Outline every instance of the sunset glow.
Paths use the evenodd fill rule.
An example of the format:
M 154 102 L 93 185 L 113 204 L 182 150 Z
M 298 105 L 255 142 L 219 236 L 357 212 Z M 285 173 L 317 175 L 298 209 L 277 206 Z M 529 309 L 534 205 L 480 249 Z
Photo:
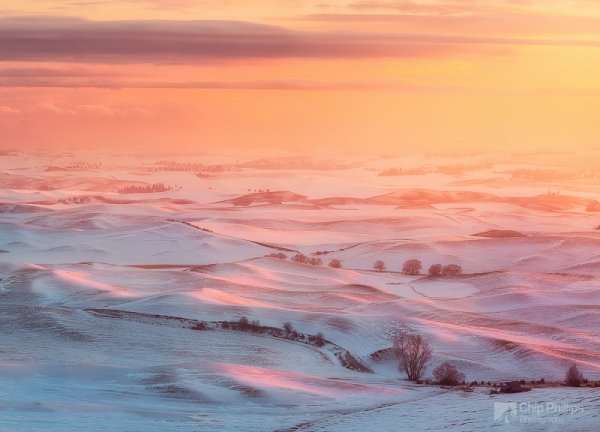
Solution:
M 600 0 L 0 0 L 0 432 L 160 432 L 375 431 L 380 432 L 597 431 L 600 405 Z
M 600 3 L 586 0 L 508 1 L 427 0 L 365 0 L 295 1 L 255 0 L 225 2 L 216 0 L 84 2 L 6 0 L 0 7 L 0 134 L 13 146 L 60 148 L 102 146 L 161 149 L 175 147 L 197 151 L 216 146 L 249 150 L 256 148 L 368 148 L 372 150 L 389 151 L 417 148 L 454 151 L 505 148 L 592 148 L 597 142 L 600 81 Z

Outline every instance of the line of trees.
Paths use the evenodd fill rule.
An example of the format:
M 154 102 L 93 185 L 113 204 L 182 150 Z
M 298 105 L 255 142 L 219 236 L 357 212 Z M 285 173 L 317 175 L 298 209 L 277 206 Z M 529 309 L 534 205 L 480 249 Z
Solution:
M 308 343 L 318 347 L 324 347 L 326 340 L 322 332 L 312 335 L 306 335 L 296 330 L 291 322 L 285 322 L 281 328 L 266 326 L 262 325 L 258 320 L 254 320 L 250 321 L 246 316 L 242 316 L 236 321 L 223 321 L 218 324 L 222 329 L 229 330 L 236 330 L 246 332 L 270 334 L 272 336 L 304 343 Z M 208 323 L 199 320 L 192 328 L 195 330 L 206 330 L 209 328 Z
M 313 265 L 320 266 L 324 264 L 323 259 L 317 256 L 308 256 L 301 253 L 297 253 L 290 258 L 291 261 L 296 263 Z M 339 259 L 330 259 L 327 265 L 330 267 L 338 269 L 342 268 L 342 261 Z M 288 256 L 285 254 L 280 252 L 278 253 L 272 253 L 266 256 L 266 257 L 278 259 L 283 260 L 287 260 Z
M 415 382 L 420 382 L 427 367 L 431 362 L 433 351 L 429 344 L 422 335 L 415 333 L 411 333 L 404 331 L 394 338 L 392 352 L 392 354 L 398 362 L 398 367 L 400 371 L 405 373 L 408 379 Z M 433 375 L 437 383 L 443 385 L 454 386 L 464 384 L 466 379 L 465 374 L 459 371 L 456 366 L 448 362 L 444 362 L 433 370 Z M 584 377 L 577 365 L 573 363 L 569 367 L 565 375 L 564 384 L 573 387 L 579 387 L 583 384 L 588 382 Z M 545 383 L 544 378 L 538 382 Z M 521 384 L 525 384 L 524 380 Z
M 172 190 L 172 187 L 166 185 L 162 183 L 155 183 L 150 185 L 132 185 L 126 186 L 118 190 L 118 193 L 128 194 L 131 193 L 149 193 L 164 192 Z
M 463 270 L 461 266 L 456 264 L 450 264 L 444 265 L 435 263 L 431 265 L 428 270 L 429 277 L 446 276 L 454 276 L 462 274 Z M 409 259 L 404 262 L 402 268 L 402 273 L 408 275 L 416 276 L 422 274 L 423 266 L 422 262 L 418 259 Z M 291 262 L 320 266 L 324 264 L 323 259 L 318 256 L 308 256 L 301 253 L 297 253 L 290 258 Z M 376 260 L 373 265 L 373 270 L 380 272 L 386 271 L 386 263 L 382 260 Z M 334 258 L 330 260 L 327 265 L 332 268 L 343 268 L 341 259 Z M 287 260 L 288 256 L 281 252 L 268 254 L 266 257 L 283 260 Z M 321 255 L 318 252 L 312 255 Z
M 432 264 L 428 270 L 428 275 L 433 277 L 438 276 L 454 276 L 462 274 L 463 271 L 461 266 L 456 264 L 449 264 L 445 265 L 439 264 Z M 418 259 L 409 259 L 404 262 L 402 268 L 402 273 L 408 275 L 416 276 L 422 274 L 423 266 L 422 262 Z M 373 265 L 374 271 L 382 272 L 386 270 L 386 263 L 382 260 L 377 260 Z
M 456 264 L 449 264 L 445 265 L 439 264 L 434 264 L 429 267 L 428 275 L 432 277 L 443 276 L 454 276 L 462 274 L 463 271 L 461 266 Z

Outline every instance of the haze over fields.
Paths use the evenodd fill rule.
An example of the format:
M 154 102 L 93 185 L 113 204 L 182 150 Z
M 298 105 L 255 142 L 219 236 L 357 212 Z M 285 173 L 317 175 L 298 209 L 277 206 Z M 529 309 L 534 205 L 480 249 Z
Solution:
M 478 385 L 473 392 L 409 383 L 395 360 L 375 359 L 372 353 L 391 347 L 393 338 L 401 329 L 421 333 L 433 348 L 433 358 L 423 378 L 430 378 L 435 367 L 448 360 L 466 374 L 466 381 L 563 381 L 567 367 L 574 361 L 589 381 L 600 380 L 600 212 L 596 201 L 598 172 L 591 156 L 575 162 L 558 153 L 456 157 L 408 155 L 345 160 L 291 155 L 254 158 L 236 154 L 155 155 L 80 152 L 6 151 L 0 157 L 0 327 L 0 429 L 9 431 L 150 430 L 432 430 L 473 431 L 495 426 L 509 430 L 595 430 L 600 420 L 598 387 L 575 389 L 552 385 L 517 395 L 487 395 L 491 387 Z M 494 402 L 571 403 L 582 411 L 539 415 L 537 424 L 494 424 Z M 307 337 L 322 332 L 324 345 L 265 332 L 241 331 L 218 323 L 243 318 L 277 329 L 287 322 Z M 434 263 L 461 265 L 462 275 L 427 277 L 427 268 Z M 424 275 L 401 274 L 403 261 L 413 258 L 422 260 Z M 323 261 L 320 265 L 295 262 L 291 258 L 298 253 Z M 384 260 L 386 271 L 372 270 L 376 260 Z M 337 258 L 342 268 L 327 265 Z
M 307 431 L 598 431 L 600 423 L 600 121 L 600 0 L 0 0 L 0 432 Z
M 379 152 L 411 151 L 554 150 L 588 150 L 597 148 L 600 105 L 600 2 L 594 0 L 92 0 L 2 0 L 0 10 L 0 147 L 62 149 L 74 147 L 152 150 L 177 149 L 190 151 L 213 148 L 248 151 L 281 148 L 303 151 L 326 148 L 344 152 L 373 148 Z

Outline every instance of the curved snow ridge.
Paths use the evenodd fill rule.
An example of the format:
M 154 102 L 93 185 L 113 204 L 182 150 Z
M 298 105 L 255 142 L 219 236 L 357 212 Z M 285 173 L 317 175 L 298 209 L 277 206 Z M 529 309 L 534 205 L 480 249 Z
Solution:
M 222 290 L 204 287 L 204 288 L 187 293 L 187 295 L 194 298 L 202 301 L 224 305 L 233 306 L 254 307 L 285 310 L 286 309 L 275 305 L 255 300 L 242 296 L 230 293 Z
M 521 335 L 516 333 L 499 329 L 473 325 L 462 325 L 414 317 L 411 319 L 427 328 L 428 332 L 437 336 L 441 339 L 448 339 L 449 336 L 456 335 L 470 335 L 492 340 L 500 340 L 509 341 L 529 350 L 551 357 L 561 360 L 577 363 L 596 370 L 600 370 L 600 355 L 594 350 L 589 350 L 583 349 L 571 344 L 552 340 L 548 340 L 534 336 Z
M 280 389 L 330 397 L 345 397 L 354 396 L 358 393 L 365 394 L 392 395 L 401 393 L 401 389 L 376 385 L 362 384 L 357 384 L 329 378 L 323 378 L 311 375 L 275 369 L 237 364 L 221 363 L 214 364 L 215 370 L 245 384 L 265 389 Z
M 132 298 L 136 296 L 126 288 L 121 286 L 109 284 L 91 279 L 89 274 L 85 272 L 68 270 L 57 269 L 52 272 L 60 278 L 76 284 L 95 289 L 108 292 L 111 295 L 115 297 L 123 297 Z

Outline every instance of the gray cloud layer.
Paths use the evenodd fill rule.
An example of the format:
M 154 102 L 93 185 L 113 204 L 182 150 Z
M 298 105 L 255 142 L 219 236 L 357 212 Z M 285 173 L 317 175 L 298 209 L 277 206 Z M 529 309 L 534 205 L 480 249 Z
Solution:
M 65 18 L 13 18 L 0 18 L 0 61 L 118 62 L 127 63 L 160 62 L 186 63 L 255 58 L 282 58 L 287 57 L 308 58 L 419 57 L 471 52 L 474 45 L 521 45 L 526 44 L 599 46 L 598 41 L 580 41 L 540 40 L 398 34 L 300 32 L 278 27 L 243 22 L 225 21 L 96 21 Z

